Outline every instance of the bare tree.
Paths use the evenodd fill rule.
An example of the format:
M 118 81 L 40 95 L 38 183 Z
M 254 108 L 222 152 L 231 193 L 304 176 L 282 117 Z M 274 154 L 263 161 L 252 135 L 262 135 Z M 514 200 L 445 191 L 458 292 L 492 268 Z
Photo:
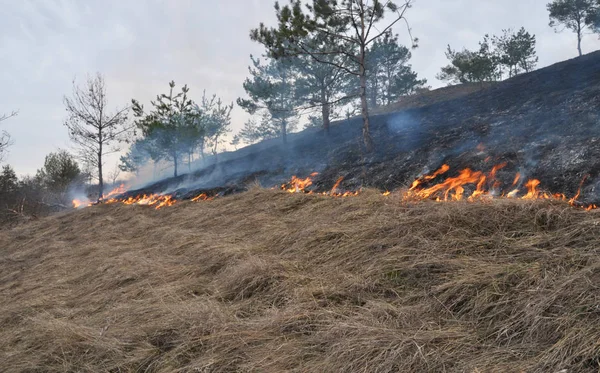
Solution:
M 79 154 L 83 162 L 92 165 L 97 174 L 99 186 L 98 202 L 103 198 L 103 161 L 105 155 L 118 151 L 118 142 L 124 138 L 131 127 L 126 124 L 129 105 L 109 113 L 107 106 L 105 82 L 101 74 L 97 73 L 95 77 L 88 77 L 84 88 L 80 88 L 73 83 L 73 98 L 64 97 L 64 101 L 68 115 L 68 117 L 64 123 L 68 129 L 71 140 L 79 147 Z
M 5 131 L 0 132 L 0 161 L 2 161 L 7 149 L 12 143 L 10 135 Z M 13 111 L 9 114 L 4 114 L 0 115 L 0 122 L 1 122 L 17 115 L 17 111 Z
M 114 186 L 116 183 L 121 173 L 121 169 L 119 167 L 119 163 L 117 163 L 115 167 L 108 173 L 108 178 L 110 182 L 111 186 Z

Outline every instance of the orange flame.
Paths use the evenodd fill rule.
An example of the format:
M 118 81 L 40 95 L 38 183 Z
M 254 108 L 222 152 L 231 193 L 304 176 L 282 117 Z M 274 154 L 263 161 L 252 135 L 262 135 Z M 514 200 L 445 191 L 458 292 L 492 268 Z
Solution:
M 540 185 L 540 181 L 536 179 L 531 179 L 530 181 L 529 179 L 525 185 L 528 190 L 528 191 L 526 195 L 521 198 L 523 199 L 538 199 L 540 194 L 540 192 L 536 188 Z
M 85 202 L 78 199 L 73 199 L 72 202 L 73 208 L 78 209 L 78 208 L 90 206 L 91 204 L 89 201 Z
M 312 178 L 319 174 L 316 172 L 314 172 L 304 179 L 299 178 L 294 175 L 289 182 L 281 185 L 281 189 L 286 191 L 292 193 L 304 192 L 306 188 L 313 184 Z
M 598 208 L 595 204 L 584 206 L 577 202 L 587 175 L 582 180 L 575 196 L 569 200 L 563 193 L 551 194 L 539 189 L 540 181 L 536 179 L 531 179 L 526 182 L 527 193 L 521 197 L 518 197 L 520 190 L 515 187 L 521 179 L 521 174 L 517 172 L 512 183 L 513 190 L 507 193 L 500 194 L 501 182 L 495 179 L 498 171 L 507 166 L 506 162 L 491 167 L 493 168 L 487 175 L 480 171 L 474 171 L 469 168 L 462 169 L 457 176 L 448 178 L 442 182 L 427 188 L 420 187 L 425 183 L 449 171 L 450 167 L 446 163 L 432 174 L 422 176 L 413 182 L 408 190 L 404 192 L 403 200 L 415 200 L 432 199 L 436 201 L 458 201 L 466 199 L 471 202 L 485 196 L 499 195 L 509 198 L 534 199 L 542 199 L 566 201 L 573 206 L 580 207 L 588 211 Z M 314 183 L 312 178 L 319 174 L 315 172 L 303 179 L 293 176 L 289 182 L 281 185 L 281 189 L 291 193 L 297 193 L 301 192 L 336 197 L 345 197 L 358 195 L 360 191 L 351 191 L 339 192 L 338 188 L 345 177 L 338 178 L 329 192 L 314 193 L 305 189 Z M 121 203 L 129 205 L 133 204 L 154 206 L 156 210 L 166 206 L 171 206 L 177 202 L 171 195 L 145 194 L 137 197 L 121 198 L 106 198 L 103 203 Z M 190 199 L 194 202 L 211 200 L 216 197 L 210 197 L 204 192 Z M 124 193 L 125 188 L 123 184 L 104 195 L 108 197 Z M 72 204 L 75 208 L 92 205 L 92 203 L 75 199 Z M 392 192 L 386 191 L 381 194 L 388 197 Z M 466 193 L 468 189 L 473 190 L 470 195 Z
M 330 192 L 331 194 L 335 193 L 338 187 L 343 180 L 344 178 L 343 176 L 339 178 L 338 179 L 332 188 Z
M 120 184 L 120 185 L 112 190 L 105 194 L 103 194 L 102 200 L 108 199 L 113 196 L 125 193 L 127 189 L 126 188 L 124 184 Z
M 201 194 L 191 199 L 191 201 L 195 202 L 200 201 L 204 201 L 212 199 L 211 197 L 207 197 L 209 196 L 205 193 L 201 193 Z
M 432 199 L 436 201 L 461 200 L 465 197 L 465 186 L 470 185 L 475 185 L 475 189 L 467 199 L 472 202 L 477 197 L 495 194 L 490 191 L 485 189 L 485 184 L 492 184 L 491 190 L 498 190 L 502 184 L 495 179 L 497 172 L 506 166 L 506 162 L 493 167 L 491 171 L 486 175 L 478 171 L 473 171 L 468 168 L 461 170 L 458 176 L 448 178 L 444 181 L 428 188 L 422 189 L 418 187 L 426 181 L 431 180 L 440 174 L 446 172 L 449 168 L 445 165 L 433 174 L 422 177 L 414 181 L 408 191 L 404 193 L 404 200 Z M 551 199 L 563 201 L 567 201 L 567 197 L 563 194 L 558 193 L 552 194 L 539 190 L 540 181 L 536 179 L 530 179 L 524 184 L 528 191 L 520 199 Z M 576 202 L 580 195 L 582 186 L 587 176 L 581 182 L 577 194 L 572 198 L 568 200 L 569 204 L 589 210 L 596 209 L 597 205 L 582 206 Z M 520 191 L 517 187 L 506 194 L 501 195 L 509 198 L 517 198 Z M 521 178 L 521 174 L 517 173 L 514 178 L 512 186 L 515 187 Z
M 449 165 L 445 164 L 444 164 L 437 170 L 433 173 L 434 174 L 424 176 L 419 179 L 415 180 L 412 184 L 410 189 L 412 190 L 415 189 L 425 181 L 428 181 L 433 179 L 440 175 L 445 173 L 450 169 Z
M 106 203 L 114 203 L 112 196 L 118 195 L 122 194 L 126 192 L 127 188 L 124 183 L 120 185 L 107 193 L 103 194 L 102 198 L 100 200 Z M 90 201 L 84 201 L 77 199 L 73 199 L 72 202 L 73 208 L 77 208 L 90 206 L 94 203 Z
M 518 171 L 515 176 L 514 180 L 512 184 L 512 186 L 516 186 L 519 181 L 521 177 L 521 175 Z

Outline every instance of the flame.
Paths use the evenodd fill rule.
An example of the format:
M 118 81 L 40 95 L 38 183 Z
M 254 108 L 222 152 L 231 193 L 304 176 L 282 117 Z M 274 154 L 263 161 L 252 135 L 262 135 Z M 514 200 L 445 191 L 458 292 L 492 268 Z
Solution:
M 281 185 L 281 189 L 286 191 L 292 193 L 304 192 L 306 188 L 313 184 L 312 178 L 319 174 L 316 172 L 314 172 L 304 179 L 299 178 L 294 175 L 289 182 Z
M 449 165 L 445 164 L 440 167 L 440 169 L 436 170 L 433 174 L 424 176 L 421 178 L 414 181 L 411 186 L 410 190 L 411 190 L 415 189 L 425 181 L 427 181 L 431 180 L 440 175 L 445 173 L 450 169 Z
M 536 179 L 534 179 L 527 181 L 528 182 L 524 185 L 527 187 L 528 191 L 526 195 L 521 198 L 523 199 L 538 199 L 540 194 L 540 192 L 536 188 L 540 185 L 540 181 Z
M 195 202 L 200 201 L 204 201 L 212 199 L 211 197 L 207 197 L 209 196 L 205 193 L 202 193 L 197 196 L 191 199 L 191 201 Z
M 557 193 L 551 194 L 540 189 L 541 182 L 537 179 L 530 179 L 524 184 L 527 189 L 527 193 L 519 197 L 520 190 L 517 186 L 523 176 L 517 172 L 513 180 L 510 192 L 501 193 L 501 182 L 496 179 L 497 172 L 507 166 L 506 162 L 492 166 L 491 172 L 487 173 L 466 168 L 460 171 L 457 176 L 447 178 L 443 181 L 429 187 L 423 187 L 427 183 L 448 172 L 450 168 L 447 164 L 443 164 L 440 168 L 431 174 L 421 176 L 412 183 L 410 188 L 404 192 L 402 200 L 420 200 L 429 199 L 440 202 L 445 201 L 457 201 L 466 200 L 470 202 L 484 198 L 491 198 L 498 196 L 509 198 L 518 198 L 527 200 L 536 199 L 558 200 L 567 202 L 573 206 L 582 208 L 589 211 L 599 207 L 593 204 L 586 206 L 577 202 L 581 194 L 582 187 L 588 175 L 581 180 L 578 191 L 574 197 L 569 199 L 563 194 Z M 126 190 L 125 185 L 121 185 L 104 195 L 103 203 L 122 203 L 128 205 L 136 204 L 152 206 L 156 209 L 175 204 L 177 200 L 171 195 L 151 194 L 125 198 L 109 197 L 123 194 Z M 303 193 L 335 197 L 342 197 L 357 196 L 361 190 L 340 192 L 338 188 L 345 177 L 339 177 L 334 184 L 330 191 L 317 193 L 305 190 L 313 184 L 313 179 L 318 173 L 314 172 L 304 179 L 293 175 L 290 181 L 281 185 L 281 189 L 290 193 Z M 216 196 L 210 197 L 204 192 L 190 199 L 194 202 L 213 200 Z M 78 208 L 92 205 L 92 202 L 74 199 L 73 207 Z M 381 196 L 388 196 L 392 193 L 386 190 Z
M 332 194 L 336 192 L 338 187 L 343 180 L 344 178 L 343 176 L 339 178 L 338 179 L 332 188 L 330 192 Z
M 124 184 L 120 184 L 119 186 L 110 191 L 106 194 L 103 194 L 102 200 L 110 199 L 110 197 L 117 195 L 119 195 L 125 193 L 127 189 Z
M 461 170 L 458 176 L 448 178 L 444 181 L 428 188 L 419 187 L 424 183 L 448 171 L 449 167 L 445 165 L 434 173 L 430 175 L 423 176 L 414 181 L 408 191 L 404 192 L 403 200 L 416 200 L 431 199 L 438 201 L 462 200 L 466 197 L 468 201 L 472 201 L 483 196 L 490 196 L 497 195 L 501 185 L 500 181 L 496 180 L 496 175 L 499 170 L 507 166 L 506 162 L 493 166 L 492 170 L 486 175 L 479 171 L 473 171 L 468 168 Z M 576 202 L 580 195 L 583 184 L 587 177 L 584 177 L 575 196 L 569 200 L 564 194 L 559 193 L 551 194 L 539 189 L 541 182 L 537 179 L 531 179 L 526 182 L 527 193 L 520 197 L 518 196 L 520 192 L 519 188 L 514 188 L 521 179 L 521 174 L 517 172 L 513 180 L 511 191 L 502 195 L 508 198 L 535 199 L 541 199 L 567 201 L 570 205 L 584 208 L 587 212 L 598 207 L 595 205 L 584 206 Z M 467 185 L 474 185 L 474 191 L 469 195 L 465 195 Z M 486 184 L 492 187 L 486 189 Z
M 479 171 L 475 172 L 468 168 L 461 171 L 458 176 L 447 178 L 444 182 L 425 189 L 416 189 L 420 183 L 414 183 L 404 198 L 409 198 L 428 199 L 432 197 L 436 197 L 446 201 L 450 199 L 453 200 L 462 200 L 464 192 L 464 186 L 468 184 L 474 184 L 481 185 L 485 180 L 485 176 Z M 425 176 L 422 180 L 432 179 L 440 170 L 430 176 Z M 481 191 L 476 190 L 477 194 L 481 194 Z
M 517 172 L 514 179 L 512 186 L 516 186 L 519 181 L 521 177 L 521 174 L 518 172 Z
M 117 202 L 111 197 L 125 193 L 127 191 L 127 187 L 123 183 L 116 187 L 107 193 L 103 193 L 103 197 L 99 200 L 106 203 L 112 203 Z M 73 199 L 72 202 L 73 208 L 78 208 L 90 206 L 95 202 L 89 201 L 84 201 L 77 199 Z
M 177 200 L 170 195 L 165 195 L 153 194 L 147 195 L 145 194 L 140 196 L 134 197 L 130 197 L 126 199 L 113 199 L 106 202 L 111 203 L 120 202 L 127 205 L 134 205 L 132 204 L 155 206 L 155 209 L 159 209 L 166 206 L 171 206 L 176 203 Z
M 77 209 L 79 208 L 86 207 L 91 205 L 92 204 L 88 201 L 85 202 L 78 199 L 73 199 L 72 202 L 73 208 Z

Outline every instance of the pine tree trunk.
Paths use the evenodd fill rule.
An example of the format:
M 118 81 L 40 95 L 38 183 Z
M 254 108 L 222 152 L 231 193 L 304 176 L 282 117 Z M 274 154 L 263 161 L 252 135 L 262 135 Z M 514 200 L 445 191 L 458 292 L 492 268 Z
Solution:
M 219 135 L 216 135 L 215 138 L 212 152 L 214 156 L 214 163 L 217 164 L 218 162 L 218 143 Z
M 287 143 L 287 123 L 285 119 L 283 119 L 281 125 L 281 132 L 283 144 L 286 145 Z
M 201 154 L 202 160 L 205 160 L 204 148 L 205 146 L 204 139 L 202 139 L 199 144 L 200 156 Z
M 370 132 L 370 127 L 368 111 L 367 94 L 366 88 L 367 84 L 366 79 L 366 34 L 365 15 L 363 11 L 360 15 L 360 38 L 359 36 L 360 44 L 360 54 L 359 65 L 360 89 L 361 111 L 363 122 L 363 139 L 366 152 L 369 153 L 373 151 L 373 141 Z
M 174 177 L 177 177 L 178 175 L 178 159 L 176 152 L 173 156 L 174 162 Z
M 364 49 L 361 54 L 362 60 L 360 67 L 360 89 L 361 111 L 363 122 L 363 139 L 366 151 L 369 153 L 373 151 L 373 141 L 370 132 L 370 125 L 369 121 L 368 108 L 366 86 L 366 77 L 364 63 Z
M 371 87 L 370 98 L 370 104 L 374 107 L 378 106 L 377 105 L 378 86 L 379 82 L 378 82 L 376 74 L 374 74 L 374 76 L 370 78 L 374 81 Z
M 328 101 L 325 88 L 323 86 L 321 89 L 321 93 L 322 113 L 323 127 L 327 136 L 329 136 L 330 132 L 330 104 Z
M 577 25 L 577 29 L 578 47 L 578 51 L 580 58 L 582 55 L 582 51 L 581 46 L 582 36 L 583 29 L 582 31 L 581 23 L 582 22 L 578 21 Z

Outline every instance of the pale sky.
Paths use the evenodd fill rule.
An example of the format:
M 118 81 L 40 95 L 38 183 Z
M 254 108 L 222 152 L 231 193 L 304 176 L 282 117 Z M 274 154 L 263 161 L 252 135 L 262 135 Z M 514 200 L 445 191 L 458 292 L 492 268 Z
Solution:
M 262 47 L 248 38 L 249 30 L 263 21 L 270 25 L 274 21 L 273 0 L 0 0 L 0 88 L 0 114 L 18 110 L 19 115 L 2 123 L 0 128 L 10 132 L 14 142 L 5 161 L 13 166 L 19 174 L 33 174 L 43 163 L 45 155 L 59 148 L 69 148 L 70 144 L 64 121 L 65 115 L 63 96 L 71 92 L 73 79 L 83 82 L 86 75 L 100 72 L 105 76 L 110 107 L 127 105 L 133 97 L 146 104 L 158 94 L 167 91 L 169 81 L 174 80 L 178 85 L 189 84 L 191 98 L 199 100 L 204 89 L 230 103 L 244 94 L 242 83 L 247 75 L 250 54 L 262 54 Z M 575 35 L 567 30 L 558 35 L 548 25 L 547 0 L 416 0 L 407 14 L 413 33 L 420 41 L 418 50 L 413 51 L 412 67 L 435 88 L 445 85 L 434 78 L 440 68 L 448 63 L 444 55 L 447 44 L 455 48 L 475 48 L 484 34 L 500 34 L 502 29 L 523 27 L 537 36 L 538 68 L 577 56 Z M 583 42 L 584 54 L 600 49 L 600 42 L 596 35 L 586 35 Z M 240 107 L 233 107 L 233 132 L 242 127 L 247 116 Z M 400 26 L 394 30 L 401 35 L 400 40 L 409 43 L 405 29 Z M 107 167 L 114 168 L 116 161 L 115 157 L 108 161 Z

